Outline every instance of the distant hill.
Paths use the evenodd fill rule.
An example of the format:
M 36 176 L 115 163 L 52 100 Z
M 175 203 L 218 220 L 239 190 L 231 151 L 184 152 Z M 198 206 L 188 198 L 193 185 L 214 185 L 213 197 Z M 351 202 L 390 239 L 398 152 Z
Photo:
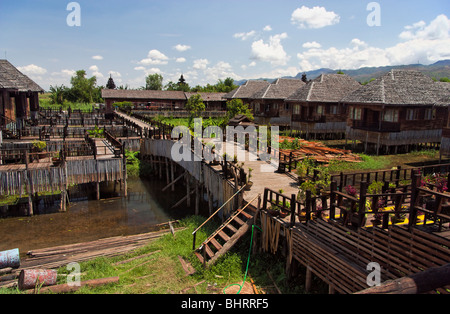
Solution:
M 412 69 L 417 70 L 433 78 L 439 79 L 443 77 L 450 78 L 450 60 L 442 60 L 430 65 L 415 64 L 394 66 L 374 67 L 366 67 L 354 70 L 348 70 L 323 68 L 311 71 L 305 72 L 309 80 L 317 77 L 323 74 L 337 73 L 339 70 L 352 77 L 359 82 L 366 82 L 373 78 L 377 78 L 393 69 Z M 302 72 L 293 77 L 283 77 L 286 78 L 296 78 L 301 79 L 303 72 Z M 248 80 L 241 80 L 234 83 L 241 86 L 243 84 Z M 277 78 L 261 78 L 261 80 L 273 81 Z

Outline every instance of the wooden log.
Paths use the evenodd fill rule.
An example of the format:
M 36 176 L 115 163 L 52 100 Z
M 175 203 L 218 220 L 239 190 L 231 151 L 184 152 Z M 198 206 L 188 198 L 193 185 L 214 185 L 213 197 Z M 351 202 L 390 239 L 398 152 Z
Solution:
M 56 293 L 66 293 L 73 292 L 78 290 L 82 287 L 88 286 L 89 287 L 96 287 L 100 286 L 119 282 L 119 277 L 112 277 L 108 278 L 96 279 L 80 282 L 80 285 L 74 285 L 64 284 L 45 287 L 40 289 L 39 293 L 47 292 Z M 30 293 L 34 293 L 34 290 L 31 290 Z
M 406 277 L 391 281 L 388 281 L 379 286 L 374 287 L 355 293 L 358 294 L 416 294 L 425 293 L 445 286 L 450 285 L 450 264 L 439 267 L 431 268 L 419 273 Z

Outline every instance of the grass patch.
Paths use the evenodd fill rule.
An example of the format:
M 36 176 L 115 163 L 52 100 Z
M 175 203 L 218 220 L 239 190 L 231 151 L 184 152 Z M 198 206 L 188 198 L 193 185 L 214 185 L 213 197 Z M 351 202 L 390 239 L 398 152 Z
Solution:
M 206 219 L 198 216 L 193 216 L 182 220 L 180 225 L 187 229 L 176 232 L 175 237 L 170 233 L 140 249 L 128 254 L 112 258 L 102 258 L 80 263 L 81 281 L 119 276 L 121 282 L 93 288 L 84 287 L 74 294 L 177 294 L 181 293 L 196 294 L 222 294 L 224 288 L 232 284 L 242 284 L 244 279 L 250 244 L 250 233 L 240 240 L 233 250 L 227 253 L 208 269 L 204 269 L 192 251 L 192 232 Z M 283 293 L 302 293 L 303 287 L 301 281 L 287 283 L 285 275 L 285 258 L 263 253 L 252 255 L 250 259 L 249 272 L 256 286 L 268 292 L 276 293 L 276 291 L 269 291 L 266 287 L 273 286 L 272 278 Z M 197 235 L 197 246 L 219 225 L 213 223 L 205 226 Z M 190 276 L 186 276 L 179 260 L 178 256 L 191 263 L 197 272 Z M 117 262 L 153 252 L 154 254 L 118 265 Z M 13 293 L 23 293 L 16 289 L 0 289 L 0 294 Z M 70 274 L 66 267 L 58 269 L 58 274 Z M 62 276 L 58 278 L 58 283 L 65 283 L 66 278 Z M 272 279 L 266 274 L 269 269 Z

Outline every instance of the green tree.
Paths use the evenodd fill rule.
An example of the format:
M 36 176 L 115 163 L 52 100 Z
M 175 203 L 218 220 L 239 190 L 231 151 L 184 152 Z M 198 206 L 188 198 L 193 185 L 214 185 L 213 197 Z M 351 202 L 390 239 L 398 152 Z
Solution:
M 68 89 L 63 85 L 59 86 L 50 86 L 50 90 L 51 94 L 50 95 L 51 103 L 54 104 L 63 105 L 65 98 L 66 89 Z
M 190 112 L 190 118 L 196 118 L 201 116 L 201 112 L 205 111 L 206 108 L 202 98 L 200 94 L 196 94 L 192 96 L 191 96 L 188 101 L 185 108 Z
M 162 90 L 163 86 L 163 79 L 162 75 L 155 73 L 156 74 L 151 74 L 147 76 L 146 81 L 146 85 L 145 89 L 148 90 Z
M 244 104 L 242 100 L 240 99 L 235 99 L 231 100 L 226 103 L 227 107 L 227 112 L 226 119 L 225 123 L 228 124 L 228 121 L 237 115 L 246 115 L 249 119 L 253 120 L 254 118 L 251 110 L 248 106 L 248 104 Z
M 88 103 L 97 102 L 101 100 L 101 87 L 96 87 L 97 80 L 95 76 L 90 78 L 86 78 L 86 71 L 84 70 L 77 71 L 75 76 L 71 78 L 71 83 L 72 87 L 66 91 L 65 95 L 67 100 L 74 102 Z

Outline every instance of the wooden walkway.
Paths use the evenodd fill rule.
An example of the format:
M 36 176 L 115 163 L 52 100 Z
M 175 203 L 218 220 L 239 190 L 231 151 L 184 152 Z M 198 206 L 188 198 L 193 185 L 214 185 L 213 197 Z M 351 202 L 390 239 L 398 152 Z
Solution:
M 245 150 L 243 146 L 237 143 L 223 143 L 223 146 L 228 145 L 226 151 L 228 155 L 232 156 L 236 155 L 238 159 L 239 164 L 244 163 L 243 167 L 248 174 L 250 169 L 252 169 L 252 179 L 253 185 L 250 191 L 244 191 L 244 200 L 248 202 L 253 199 L 259 194 L 263 195 L 265 187 L 271 187 L 277 190 L 283 190 L 284 194 L 289 195 L 293 194 L 297 195 L 298 191 L 297 182 L 297 176 L 291 173 L 276 173 L 278 167 L 267 162 L 257 159 L 257 156 Z M 151 128 L 150 125 L 138 119 L 129 116 L 121 112 L 115 112 L 122 117 L 137 124 L 143 128 Z M 213 166 L 214 169 L 220 170 L 222 166 Z M 204 138 L 204 142 L 212 141 L 210 139 Z M 222 155 L 219 151 L 217 154 Z

